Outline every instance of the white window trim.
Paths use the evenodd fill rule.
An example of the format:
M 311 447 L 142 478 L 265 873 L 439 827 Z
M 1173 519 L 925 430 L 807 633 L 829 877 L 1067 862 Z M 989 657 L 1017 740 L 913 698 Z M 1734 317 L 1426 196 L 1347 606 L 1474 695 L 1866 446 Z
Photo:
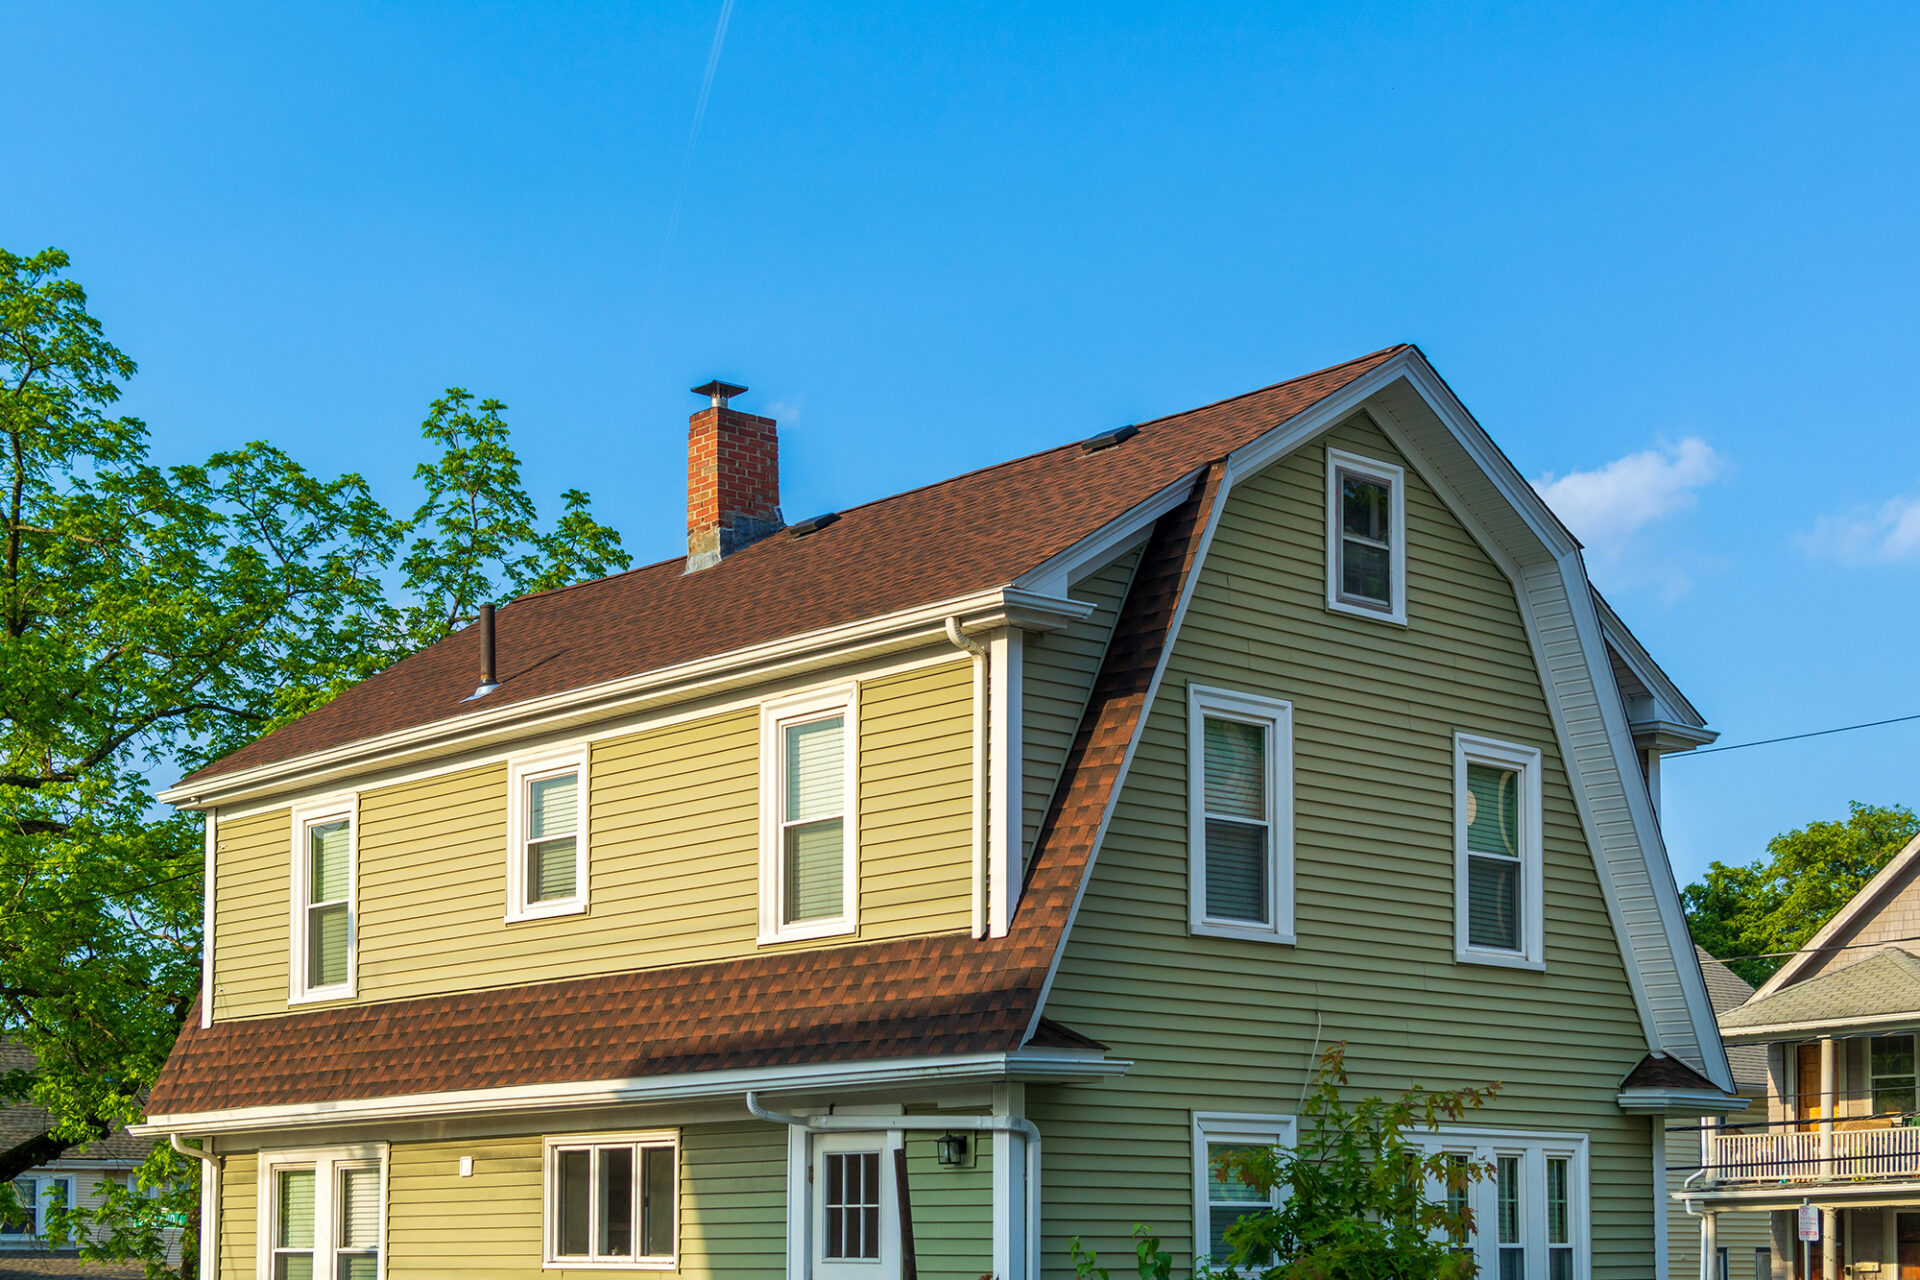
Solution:
M 0 1230 L 0 1239 L 16 1242 L 41 1239 L 45 1233 L 45 1220 L 47 1208 L 47 1183 L 57 1181 L 66 1183 L 65 1206 L 70 1209 L 74 1207 L 79 1192 L 76 1174 L 33 1170 L 19 1176 L 23 1178 L 32 1178 L 36 1180 L 34 1205 L 28 1206 L 33 1214 L 34 1229 L 30 1231 Z
M 1292 703 L 1259 695 L 1190 684 L 1188 703 L 1189 844 L 1189 924 L 1190 934 L 1255 940 L 1291 945 L 1295 943 L 1294 898 L 1293 730 Z M 1208 716 L 1261 724 L 1269 730 L 1268 787 L 1271 802 L 1269 833 L 1270 926 L 1213 919 L 1206 916 L 1206 834 L 1204 744 L 1204 719 Z
M 1327 609 L 1345 614 L 1403 625 L 1407 623 L 1406 608 L 1405 559 L 1407 535 L 1405 519 L 1405 473 L 1403 467 L 1328 447 L 1326 451 L 1327 521 Z M 1389 485 L 1389 521 L 1390 607 L 1385 608 L 1342 598 L 1340 563 L 1342 520 L 1338 475 L 1343 470 Z
M 859 722 L 857 685 L 843 684 L 764 703 L 761 710 L 760 743 L 760 831 L 761 841 L 758 942 L 763 945 L 849 934 L 857 930 L 859 822 Z M 782 820 L 784 785 L 784 727 L 795 722 L 828 717 L 841 714 L 844 724 L 843 900 L 841 913 L 835 917 L 783 925 Z
M 1227 1143 L 1292 1148 L 1297 1142 L 1297 1118 L 1289 1115 L 1251 1113 L 1195 1111 L 1191 1113 L 1192 1193 L 1193 1224 L 1192 1253 L 1197 1260 L 1211 1239 L 1208 1154 L 1209 1143 Z M 1281 1192 L 1276 1188 L 1271 1199 L 1277 1207 Z
M 338 1172 L 342 1167 L 369 1166 L 379 1168 L 379 1233 L 377 1249 L 377 1275 L 383 1280 L 387 1274 L 389 1186 L 388 1143 L 382 1142 L 325 1148 L 264 1150 L 258 1155 L 256 1179 L 256 1273 L 259 1280 L 272 1280 L 277 1198 L 274 1193 L 274 1175 L 284 1168 L 312 1167 L 315 1173 L 314 1274 L 316 1278 L 335 1275 L 335 1203 Z
M 542 1174 L 542 1270 L 677 1271 L 682 1231 L 683 1180 L 681 1134 L 675 1129 L 603 1133 L 550 1135 L 544 1139 Z M 560 1257 L 557 1248 L 558 1215 L 554 1211 L 557 1182 L 556 1153 L 562 1150 L 592 1147 L 633 1146 L 669 1147 L 673 1152 L 675 1181 L 673 1238 L 674 1250 L 670 1255 L 619 1259 L 585 1259 L 575 1256 Z M 633 1225 L 637 1249 L 640 1223 L 637 1217 Z M 638 1159 L 634 1171 L 636 1181 L 642 1176 Z
M 589 897 L 589 746 L 584 743 L 564 749 L 509 761 L 507 882 L 508 892 L 505 920 L 509 923 L 544 919 L 587 912 Z M 528 809 L 526 797 L 529 784 L 541 778 L 570 772 L 577 774 L 577 812 L 575 842 L 575 893 L 567 898 L 529 903 L 526 864 Z
M 1409 1133 L 1407 1141 L 1428 1153 L 1441 1151 L 1465 1155 L 1479 1163 L 1491 1163 L 1498 1155 L 1523 1157 L 1521 1209 L 1526 1256 L 1525 1273 L 1530 1276 L 1547 1276 L 1546 1162 L 1551 1156 L 1569 1159 L 1569 1225 L 1574 1251 L 1574 1279 L 1584 1280 L 1592 1274 L 1591 1191 L 1588 1134 L 1581 1132 L 1509 1130 L 1485 1128 L 1443 1127 L 1436 1132 Z M 1472 1246 L 1481 1276 L 1498 1276 L 1497 1179 L 1489 1176 L 1473 1184 L 1468 1191 L 1477 1229 Z M 1444 1189 L 1436 1184 L 1428 1192 L 1437 1200 L 1444 1200 Z
M 354 998 L 357 989 L 358 913 L 358 840 L 360 825 L 357 792 L 309 802 L 293 807 L 291 817 L 289 1005 Z M 307 986 L 308 959 L 309 887 L 306 833 L 309 826 L 343 818 L 349 822 L 347 910 L 348 914 L 347 977 L 345 982 L 316 987 Z
M 1454 736 L 1454 786 L 1456 957 L 1458 962 L 1544 971 L 1542 767 L 1542 754 L 1538 749 L 1457 732 Z M 1467 772 L 1469 763 L 1516 769 L 1520 774 L 1522 856 L 1520 906 L 1523 913 L 1521 948 L 1513 951 L 1469 944 L 1470 913 L 1467 802 Z

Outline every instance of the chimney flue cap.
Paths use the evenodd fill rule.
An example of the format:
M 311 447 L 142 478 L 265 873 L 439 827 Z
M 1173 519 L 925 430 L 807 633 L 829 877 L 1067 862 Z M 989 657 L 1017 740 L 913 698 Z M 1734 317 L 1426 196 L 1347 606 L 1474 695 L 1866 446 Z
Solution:
M 712 407 L 725 408 L 730 398 L 744 393 L 749 389 L 745 386 L 728 383 L 717 379 L 691 389 L 692 393 L 697 395 L 710 396 Z

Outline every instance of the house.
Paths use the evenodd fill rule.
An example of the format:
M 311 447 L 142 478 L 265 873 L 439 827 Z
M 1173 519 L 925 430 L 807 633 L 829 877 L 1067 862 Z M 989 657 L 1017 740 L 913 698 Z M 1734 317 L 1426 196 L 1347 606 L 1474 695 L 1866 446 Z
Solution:
M 117 1274 L 124 1268 L 79 1263 L 72 1247 L 55 1248 L 45 1232 L 47 1212 L 55 1205 L 97 1207 L 112 1186 L 126 1186 L 151 1149 L 152 1139 L 116 1132 L 102 1139 L 74 1149 L 14 1180 L 14 1190 L 19 1211 L 12 1219 L 0 1214 L 0 1279 L 10 1275 L 13 1268 L 57 1269 L 63 1274 L 106 1276 Z M 26 1103 L 0 1107 L 0 1149 L 7 1149 L 46 1132 L 52 1118 L 44 1109 Z M 29 1071 L 36 1065 L 32 1052 L 14 1040 L 0 1040 L 0 1072 Z M 126 1274 L 142 1274 L 138 1267 Z
M 1502 1084 L 1488 1109 L 1424 1140 L 1498 1169 L 1473 1192 L 1485 1276 L 1649 1277 L 1667 1254 L 1664 1135 L 1673 1118 L 1740 1107 L 1655 821 L 1660 757 L 1713 735 L 1586 580 L 1578 546 L 1415 348 L 1401 346 L 1173 417 L 1125 427 L 863 506 L 787 524 L 779 506 L 777 425 L 728 403 L 745 389 L 714 381 L 690 423 L 687 557 L 519 600 L 179 783 L 163 799 L 207 816 L 206 990 L 152 1093 L 144 1132 L 205 1144 L 204 1235 L 221 1277 L 500 1275 L 638 1270 L 697 1276 L 1026 1280 L 1070 1274 L 1069 1238 L 1111 1251 L 1149 1223 L 1185 1267 L 1261 1201 L 1212 1172 L 1222 1148 L 1290 1142 L 1316 1049 L 1346 1040 L 1356 1092 Z
M 1767 1054 L 1767 1107 L 1764 1124 L 1738 1121 L 1711 1136 L 1704 1167 L 1684 1194 L 1712 1232 L 1717 1218 L 1732 1212 L 1770 1214 L 1772 1276 L 1871 1276 L 1894 1280 L 1920 1275 L 1920 1107 L 1915 1094 L 1915 1034 L 1920 1031 L 1920 844 L 1912 841 L 1750 999 L 1719 1019 L 1731 1053 L 1757 1047 Z M 1819 1243 L 1801 1243 L 1797 1221 L 1803 1206 L 1818 1219 Z
M 1772 1239 L 1770 1217 L 1763 1212 L 1726 1211 L 1712 1215 L 1712 1241 L 1704 1242 L 1702 1229 L 1687 1230 L 1684 1222 L 1672 1231 L 1669 1274 L 1677 1280 L 1771 1280 Z M 1748 1107 L 1725 1123 L 1706 1119 L 1690 1123 L 1699 1133 L 1686 1131 L 1687 1121 L 1669 1127 L 1667 1190 L 1684 1204 L 1688 1183 L 1712 1158 L 1712 1140 L 1734 1126 L 1758 1124 L 1754 1132 L 1764 1131 L 1767 1106 L 1767 1069 L 1765 1048 L 1755 1045 L 1728 1046 L 1727 1056 L 1738 1094 L 1748 1101 Z M 1748 982 L 1697 945 L 1696 952 L 1716 1015 L 1727 1014 L 1746 1002 L 1756 990 Z M 1714 1263 L 1705 1273 L 1701 1269 L 1702 1247 Z

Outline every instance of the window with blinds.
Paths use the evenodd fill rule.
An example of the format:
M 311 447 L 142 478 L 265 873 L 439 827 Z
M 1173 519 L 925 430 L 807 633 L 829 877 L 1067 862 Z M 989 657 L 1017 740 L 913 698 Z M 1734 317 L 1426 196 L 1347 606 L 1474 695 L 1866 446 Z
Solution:
M 1543 939 L 1541 870 L 1540 753 L 1534 749 L 1460 735 L 1456 737 L 1457 940 L 1461 960 L 1536 966 L 1543 961 Z
M 527 881 L 529 901 L 540 902 L 573 898 L 576 891 L 576 848 L 579 778 L 577 772 L 571 772 L 527 781 Z
M 296 814 L 295 896 L 299 905 L 300 926 L 295 940 L 294 995 L 301 996 L 342 994 L 352 981 L 353 914 L 352 895 L 354 843 L 351 812 L 329 811 Z
M 674 1261 L 678 1170 L 677 1137 L 671 1133 L 606 1135 L 548 1140 L 548 1263 L 627 1263 L 637 1267 L 670 1269 Z
M 847 686 L 764 705 L 762 711 L 762 844 L 760 941 L 766 942 L 819 937 L 853 931 L 855 913 L 853 778 L 856 765 L 856 714 L 853 687 Z
M 585 911 L 587 892 L 587 747 L 581 746 L 509 762 L 508 920 L 530 920 Z
M 1234 1113 L 1196 1112 L 1193 1117 L 1195 1252 L 1209 1258 L 1218 1270 L 1233 1252 L 1227 1236 L 1234 1226 L 1250 1215 L 1278 1206 L 1280 1191 L 1262 1192 L 1244 1180 L 1227 1159 L 1293 1145 L 1295 1130 L 1294 1121 L 1288 1117 Z M 1258 1271 L 1273 1259 L 1254 1257 L 1250 1271 Z
M 258 1187 L 267 1215 L 267 1235 L 262 1242 L 272 1280 L 378 1280 L 383 1219 L 383 1173 L 379 1146 L 365 1145 L 292 1153 L 263 1152 L 260 1158 Z
M 314 1280 L 316 1224 L 316 1171 L 310 1168 L 282 1168 L 275 1173 L 272 1260 L 274 1280 Z
M 1195 932 L 1292 941 L 1291 705 L 1255 694 L 1193 686 L 1189 690 L 1190 928 Z
M 335 1280 L 378 1280 L 380 1228 L 380 1172 L 377 1166 L 355 1166 L 339 1169 L 337 1185 Z

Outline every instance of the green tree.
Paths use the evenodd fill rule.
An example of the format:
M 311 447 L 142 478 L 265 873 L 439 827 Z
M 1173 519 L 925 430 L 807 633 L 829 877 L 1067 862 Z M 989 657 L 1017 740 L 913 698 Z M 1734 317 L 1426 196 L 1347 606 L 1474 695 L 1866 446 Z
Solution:
M 420 471 L 428 497 L 410 519 L 389 515 L 357 474 L 322 480 L 270 444 L 253 443 L 192 466 L 151 463 L 145 424 L 111 412 L 136 365 L 107 340 L 57 249 L 24 258 L 0 249 L 0 504 L 0 727 L 0 1033 L 32 1049 L 38 1066 L 0 1076 L 0 1102 L 34 1102 L 52 1115 L 45 1128 L 0 1150 L 0 1211 L 10 1207 L 11 1178 L 135 1119 L 198 990 L 202 834 L 196 818 L 154 815 L 150 774 L 190 770 L 325 702 L 343 688 L 463 624 L 480 602 L 626 567 L 617 534 L 593 520 L 584 494 L 568 492 L 562 519 L 544 531 L 522 486 L 497 401 L 468 414 L 462 390 L 437 401 L 424 433 L 442 457 Z M 198 1169 L 163 1147 L 142 1168 L 140 1182 L 157 1197 L 116 1196 L 103 1214 L 51 1214 L 99 1256 L 153 1257 L 161 1226 L 185 1224 L 190 1265 Z
M 1740 867 L 1713 861 L 1700 882 L 1686 887 L 1682 896 L 1695 941 L 1749 981 L 1759 986 L 1783 964 L 1785 958 L 1767 953 L 1787 952 L 1802 946 L 1902 848 L 1920 834 L 1920 818 L 1904 806 L 1872 806 L 1855 801 L 1846 819 L 1817 821 L 1769 840 L 1766 857 Z

